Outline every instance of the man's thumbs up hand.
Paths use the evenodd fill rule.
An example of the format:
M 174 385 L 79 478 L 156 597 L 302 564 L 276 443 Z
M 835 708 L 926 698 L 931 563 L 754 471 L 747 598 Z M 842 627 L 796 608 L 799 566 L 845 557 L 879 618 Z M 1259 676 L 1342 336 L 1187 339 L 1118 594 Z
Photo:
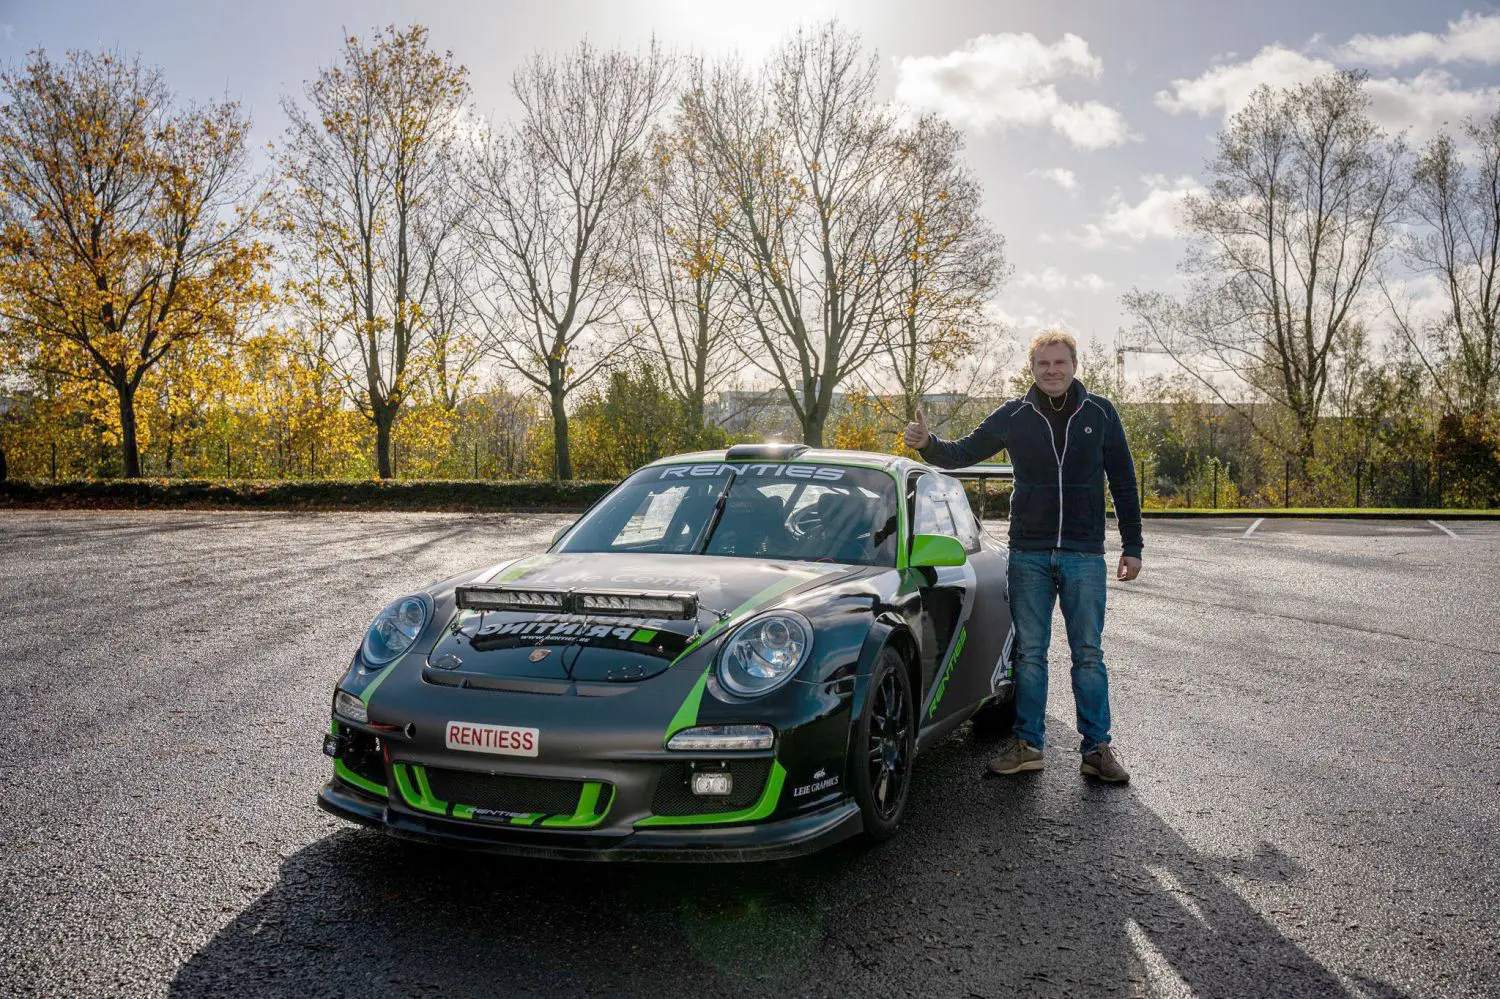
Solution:
M 919 409 L 915 413 L 916 420 L 907 424 L 904 433 L 904 441 L 911 448 L 919 450 L 929 442 L 931 435 L 926 424 L 923 412 Z

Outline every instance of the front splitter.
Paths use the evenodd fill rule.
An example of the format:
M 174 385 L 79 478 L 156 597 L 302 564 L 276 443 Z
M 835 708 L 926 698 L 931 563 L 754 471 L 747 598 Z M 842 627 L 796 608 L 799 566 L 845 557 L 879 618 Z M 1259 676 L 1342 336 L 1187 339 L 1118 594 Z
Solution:
M 568 833 L 530 829 L 484 827 L 465 822 L 414 816 L 389 808 L 386 802 L 331 779 L 319 792 L 318 805 L 333 815 L 375 828 L 402 840 L 506 855 L 562 860 L 691 863 L 730 863 L 780 860 L 817 852 L 862 832 L 862 818 L 853 801 L 844 801 L 813 813 L 781 821 L 751 825 L 639 830 L 622 834 Z

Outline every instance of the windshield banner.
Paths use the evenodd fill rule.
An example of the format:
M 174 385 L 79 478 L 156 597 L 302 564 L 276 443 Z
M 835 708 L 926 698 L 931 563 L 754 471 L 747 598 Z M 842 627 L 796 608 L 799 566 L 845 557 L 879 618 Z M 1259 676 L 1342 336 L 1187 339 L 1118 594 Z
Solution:
M 801 464 L 742 464 L 708 463 L 702 464 L 665 466 L 660 471 L 659 479 L 709 478 L 729 474 L 737 474 L 758 477 L 778 477 L 829 482 L 843 480 L 845 473 L 844 468 Z

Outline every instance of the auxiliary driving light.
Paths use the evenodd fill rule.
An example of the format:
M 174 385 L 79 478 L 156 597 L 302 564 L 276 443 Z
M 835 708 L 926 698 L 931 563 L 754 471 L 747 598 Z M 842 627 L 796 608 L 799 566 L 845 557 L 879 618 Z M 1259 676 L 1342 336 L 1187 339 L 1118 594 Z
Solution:
M 667 742 L 667 750 L 682 751 L 715 752 L 730 750 L 767 750 L 773 748 L 775 735 L 772 726 L 761 724 L 738 724 L 702 726 L 684 729 L 674 734 Z
M 703 796 L 728 796 L 732 791 L 733 786 L 732 775 L 726 772 L 693 772 L 691 786 L 694 795 Z

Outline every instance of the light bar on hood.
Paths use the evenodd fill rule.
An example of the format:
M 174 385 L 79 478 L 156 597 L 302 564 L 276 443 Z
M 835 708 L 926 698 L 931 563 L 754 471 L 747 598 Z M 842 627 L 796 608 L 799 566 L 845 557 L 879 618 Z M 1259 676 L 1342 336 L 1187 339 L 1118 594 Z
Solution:
M 458 608 L 464 610 L 553 613 L 589 616 L 637 617 L 660 620 L 671 619 L 695 619 L 698 611 L 697 595 L 690 593 L 659 591 L 606 590 L 582 591 L 480 584 L 455 588 L 455 600 Z
M 644 617 L 655 619 L 691 619 L 697 616 L 697 598 L 695 594 L 684 593 L 641 591 L 574 591 L 572 595 L 574 613 L 589 615 Z
M 455 598 L 457 608 L 465 610 L 494 611 L 522 611 L 564 613 L 569 596 L 569 591 L 528 588 L 513 588 L 504 586 L 477 585 L 456 587 Z

